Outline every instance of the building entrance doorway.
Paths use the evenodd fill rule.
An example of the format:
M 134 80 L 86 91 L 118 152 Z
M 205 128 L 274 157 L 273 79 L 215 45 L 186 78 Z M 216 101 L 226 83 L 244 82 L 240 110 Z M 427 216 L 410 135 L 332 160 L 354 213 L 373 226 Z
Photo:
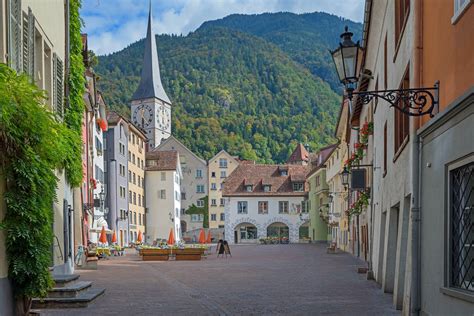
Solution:
M 278 222 L 272 224 L 267 227 L 267 237 L 274 239 L 280 243 L 289 243 L 289 229 L 287 225 L 283 223 Z
M 234 234 L 234 242 L 237 243 L 255 243 L 257 240 L 257 229 L 254 224 L 246 223 L 241 223 L 235 227 Z

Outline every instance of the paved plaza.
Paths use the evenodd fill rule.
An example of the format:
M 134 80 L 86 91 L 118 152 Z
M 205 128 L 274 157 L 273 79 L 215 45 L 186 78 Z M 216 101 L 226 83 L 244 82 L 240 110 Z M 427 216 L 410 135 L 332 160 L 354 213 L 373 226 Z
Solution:
M 364 265 L 352 256 L 344 253 L 330 255 L 326 253 L 325 245 L 303 244 L 292 245 L 241 245 L 232 247 L 233 257 L 225 259 L 217 258 L 215 254 L 199 262 L 172 261 L 164 262 L 143 262 L 133 251 L 122 257 L 117 257 L 106 260 L 100 260 L 98 271 L 79 271 L 82 280 L 94 281 L 94 287 L 106 287 L 106 293 L 85 309 L 54 310 L 42 311 L 41 315 L 290 315 L 399 315 L 392 307 L 391 295 L 383 294 L 375 282 L 365 280 L 365 274 L 357 274 L 357 267 Z

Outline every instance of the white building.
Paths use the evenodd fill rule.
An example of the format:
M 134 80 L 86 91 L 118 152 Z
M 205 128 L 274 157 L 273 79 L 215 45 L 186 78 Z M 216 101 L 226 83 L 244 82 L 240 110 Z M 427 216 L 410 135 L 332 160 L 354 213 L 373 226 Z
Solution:
M 181 225 L 182 233 L 189 231 L 197 230 L 203 227 L 203 216 L 200 214 L 187 215 L 186 211 L 193 205 L 200 207 L 204 203 L 203 198 L 208 195 L 207 186 L 207 162 L 199 157 L 173 136 L 170 136 L 155 149 L 161 151 L 175 150 L 178 151 L 183 177 L 181 184 Z M 205 189 L 203 190 L 198 190 L 198 187 Z
M 154 151 L 146 153 L 145 183 L 146 201 L 146 240 L 152 242 L 158 239 L 168 239 L 170 231 L 173 228 L 176 241 L 181 239 L 180 215 L 181 203 L 181 191 L 180 186 L 182 179 L 182 172 L 178 152 L 176 151 Z
M 275 237 L 283 241 L 289 239 L 289 242 L 298 242 L 300 229 L 304 225 L 308 225 L 309 219 L 306 206 L 306 197 L 307 193 L 306 176 L 310 167 L 299 165 L 274 165 L 240 164 L 224 183 L 223 196 L 226 200 L 225 207 L 225 237 L 229 243 L 251 243 L 258 242 L 260 238 Z
M 97 95 L 97 108 L 94 109 L 95 124 L 95 128 L 93 128 L 93 156 L 93 178 L 91 179 L 94 199 L 94 205 L 92 229 L 99 230 L 104 227 L 108 230 L 108 225 L 105 216 L 105 194 L 106 194 L 104 170 L 104 159 L 105 149 L 103 144 L 104 134 L 107 129 L 107 121 L 105 104 L 103 100 L 102 96 L 99 92 Z M 98 242 L 99 233 L 90 233 L 90 241 L 94 243 Z

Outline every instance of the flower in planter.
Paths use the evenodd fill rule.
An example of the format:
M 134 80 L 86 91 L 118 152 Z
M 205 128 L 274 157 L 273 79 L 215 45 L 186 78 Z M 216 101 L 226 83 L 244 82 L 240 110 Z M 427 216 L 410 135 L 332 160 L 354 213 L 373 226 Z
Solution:
M 102 119 L 103 118 L 98 118 L 96 121 L 97 125 L 98 124 L 100 128 L 103 132 L 107 131 L 107 124 L 106 120 Z

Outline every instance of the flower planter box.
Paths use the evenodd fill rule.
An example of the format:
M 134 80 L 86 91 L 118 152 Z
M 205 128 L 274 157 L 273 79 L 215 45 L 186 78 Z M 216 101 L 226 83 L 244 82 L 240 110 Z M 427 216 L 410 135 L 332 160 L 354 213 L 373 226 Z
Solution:
M 143 262 L 144 261 L 167 261 L 169 260 L 170 250 L 168 249 L 140 249 L 139 253 L 142 257 Z
M 202 256 L 204 253 L 205 249 L 195 248 L 190 248 L 186 249 L 177 249 L 173 250 L 173 254 L 175 255 L 175 259 L 178 260 L 194 260 L 196 261 L 201 260 Z

